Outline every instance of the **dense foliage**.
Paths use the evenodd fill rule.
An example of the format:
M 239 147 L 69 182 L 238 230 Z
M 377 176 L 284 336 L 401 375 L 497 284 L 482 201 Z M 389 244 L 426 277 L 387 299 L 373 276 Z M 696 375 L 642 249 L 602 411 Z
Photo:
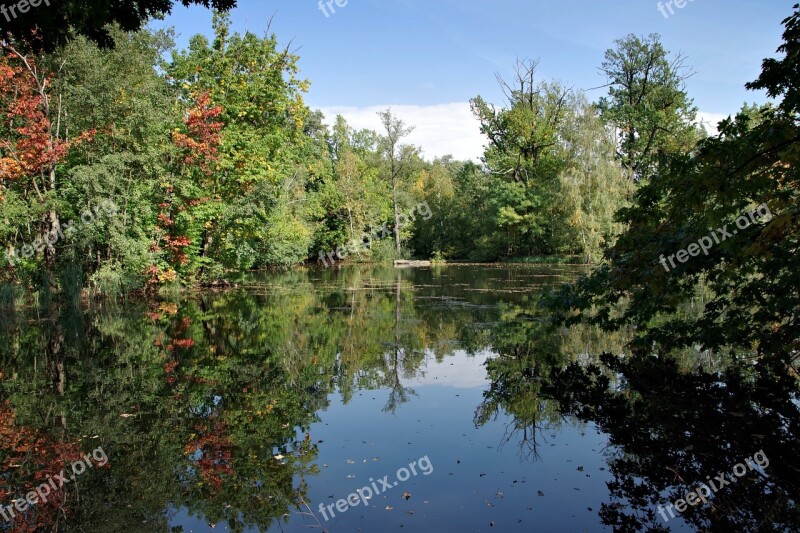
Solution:
M 779 51 L 785 57 L 765 61 L 762 75 L 747 87 L 766 90 L 771 96 L 783 99 L 777 107 L 745 108 L 739 115 L 721 122 L 719 135 L 702 141 L 693 152 L 667 158 L 662 171 L 637 190 L 633 206 L 619 213 L 627 228 L 607 254 L 608 261 L 589 276 L 563 290 L 555 302 L 568 322 L 584 318 L 609 330 L 630 324 L 640 325 L 636 345 L 639 352 L 666 352 L 677 347 L 696 345 L 710 350 L 745 348 L 757 357 L 771 356 L 782 360 L 797 359 L 800 332 L 800 273 L 797 268 L 800 228 L 798 165 L 800 111 L 797 78 L 800 43 L 800 8 L 785 23 L 784 43 Z M 682 304 L 700 293 L 706 294 L 699 313 L 681 313 Z
M 115 41 L 107 26 L 111 24 L 116 24 L 126 31 L 137 31 L 151 18 L 169 14 L 177 0 L 117 0 L 113 2 L 100 2 L 93 0 L 32 0 L 34 1 L 4 6 L 3 17 L 0 17 L 0 35 L 17 40 L 25 40 L 31 49 L 52 51 L 65 44 L 74 36 L 85 36 L 105 47 L 113 46 Z M 187 7 L 194 4 L 221 10 L 228 10 L 236 7 L 236 0 L 180 0 L 180 4 Z
M 425 162 L 418 147 L 403 142 L 414 126 L 405 124 L 389 110 L 381 113 L 382 131 L 355 131 L 339 116 L 329 125 L 303 102 L 310 83 L 299 75 L 298 56 L 280 44 L 276 35 L 232 34 L 227 15 L 216 13 L 213 39 L 194 35 L 185 50 L 176 50 L 169 32 L 125 31 L 130 25 L 106 26 L 114 47 L 102 47 L 80 33 L 48 53 L 33 53 L 28 40 L 3 40 L 0 106 L 3 118 L 0 151 L 0 239 L 4 250 L 0 272 L 7 297 L 25 291 L 77 295 L 87 287 L 101 294 L 122 294 L 174 284 L 217 283 L 233 271 L 299 264 L 320 259 L 327 265 L 343 260 L 375 260 L 408 257 L 486 261 L 532 256 L 574 256 L 578 261 L 595 262 L 622 226 L 613 219 L 614 211 L 627 204 L 633 187 L 617 154 L 613 130 L 597 108 L 576 91 L 536 79 L 534 62 L 519 63 L 515 82 L 506 85 L 508 104 L 499 109 L 478 97 L 471 104 L 488 142 L 483 163 L 459 162 L 447 157 Z M 653 52 L 666 62 L 667 52 L 653 44 Z

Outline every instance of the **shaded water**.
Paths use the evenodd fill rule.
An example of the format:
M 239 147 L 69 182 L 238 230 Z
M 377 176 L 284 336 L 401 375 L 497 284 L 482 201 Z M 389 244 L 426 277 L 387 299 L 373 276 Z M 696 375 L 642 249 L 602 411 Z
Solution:
M 101 447 L 109 463 L 91 468 L 8 523 L 0 515 L 0 530 L 27 526 L 44 531 L 291 531 L 577 531 L 671 529 L 797 530 L 799 416 L 796 382 L 746 364 L 720 375 L 693 371 L 716 361 L 687 355 L 685 363 L 611 361 L 595 367 L 600 352 L 624 353 L 625 334 L 605 334 L 588 327 L 552 330 L 535 302 L 543 289 L 574 278 L 573 267 L 452 266 L 431 269 L 398 270 L 372 267 L 266 274 L 241 278 L 237 288 L 114 307 L 4 315 L 0 332 L 0 467 L 0 506 L 10 505 L 79 456 Z M 657 510 L 713 476 L 730 470 L 762 450 L 770 465 L 756 468 L 718 492 L 710 503 L 694 506 L 666 521 Z M 343 505 L 349 495 L 365 488 L 362 499 Z

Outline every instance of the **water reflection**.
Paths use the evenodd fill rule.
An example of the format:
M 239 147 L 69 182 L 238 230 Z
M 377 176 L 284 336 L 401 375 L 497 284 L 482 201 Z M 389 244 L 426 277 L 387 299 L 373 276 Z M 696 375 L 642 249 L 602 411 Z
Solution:
M 338 402 L 355 416 L 364 411 L 363 394 L 381 396 L 375 412 L 438 448 L 445 418 L 422 431 L 401 415 L 421 418 L 414 402 L 427 407 L 431 397 L 454 418 L 464 415 L 486 434 L 501 424 L 503 464 L 538 463 L 543 435 L 596 425 L 614 445 L 597 462 L 608 461 L 611 477 L 605 504 L 580 524 L 602 523 L 623 530 L 662 527 L 654 508 L 693 481 L 724 470 L 762 447 L 772 461 L 768 479 L 739 485 L 710 509 L 694 508 L 684 516 L 691 524 L 708 529 L 738 525 L 744 529 L 796 526 L 797 450 L 791 436 L 798 435 L 795 382 L 748 370 L 718 376 L 619 362 L 600 371 L 591 355 L 605 350 L 622 354 L 626 335 L 603 335 L 589 327 L 553 331 L 535 304 L 540 289 L 574 275 L 570 268 L 463 267 L 399 271 L 366 267 L 341 270 L 299 271 L 241 277 L 236 289 L 195 294 L 157 302 L 19 313 L 0 329 L 0 460 L 0 505 L 22 497 L 45 475 L 74 456 L 103 446 L 111 468 L 88 472 L 75 484 L 66 486 L 55 507 L 38 506 L 0 527 L 16 531 L 169 531 L 222 525 L 232 531 L 301 530 L 308 526 L 329 527 L 308 512 L 335 488 L 325 481 L 323 451 L 352 444 L 317 437 L 321 421 Z M 467 404 L 431 391 L 425 372 L 448 379 L 436 366 L 474 367 L 464 362 L 477 356 L 487 360 L 483 399 Z M 446 473 L 426 480 L 444 491 L 468 491 Z M 512 513 L 525 512 L 536 491 L 517 495 Z M 542 508 L 539 523 L 558 522 L 557 509 Z M 397 442 L 381 453 L 402 453 Z M 587 507 L 575 492 L 573 505 Z M 473 524 L 474 518 L 464 513 L 464 524 Z M 346 520 L 361 520 L 354 511 Z M 432 510 L 428 525 L 437 523 Z
M 609 484 L 610 500 L 602 506 L 600 514 L 604 523 L 622 531 L 661 530 L 675 522 L 668 514 L 659 512 L 657 506 L 676 501 L 722 474 L 728 479 L 734 467 L 761 450 L 771 463 L 763 472 L 754 471 L 730 484 L 716 483 L 720 489 L 708 505 L 689 506 L 681 516 L 690 526 L 703 531 L 797 531 L 800 526 L 800 514 L 797 503 L 800 492 L 800 410 L 798 406 L 798 384 L 795 378 L 787 376 L 784 365 L 761 363 L 751 368 L 732 368 L 716 373 L 682 371 L 677 364 L 662 359 L 628 360 L 605 354 L 602 367 L 573 365 L 553 373 L 547 394 L 559 402 L 562 412 L 596 424 L 608 434 L 615 450 L 608 463 L 614 479 Z M 623 383 L 618 387 L 613 387 L 603 369 L 615 372 Z

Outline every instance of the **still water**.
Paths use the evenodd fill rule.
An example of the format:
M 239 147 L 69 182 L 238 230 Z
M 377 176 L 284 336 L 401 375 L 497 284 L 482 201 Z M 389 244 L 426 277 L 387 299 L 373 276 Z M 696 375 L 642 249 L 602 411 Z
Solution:
M 590 327 L 553 328 L 536 302 L 542 291 L 574 278 L 581 270 L 566 266 L 453 266 L 403 270 L 362 266 L 335 270 L 303 270 L 242 276 L 234 287 L 111 306 L 99 303 L 49 311 L 3 312 L 0 337 L 0 506 L 12 505 L 74 461 L 99 449 L 88 467 L 49 495 L 7 520 L 0 516 L 0 531 L 411 531 L 477 531 L 798 530 L 797 495 L 800 481 L 797 383 L 748 366 L 722 369 L 715 355 L 679 354 L 677 363 L 598 359 L 599 353 L 624 354 L 629 332 L 604 333 Z M 717 474 L 725 473 L 760 450 L 769 460 L 719 490 L 709 502 L 670 514 L 659 510 Z

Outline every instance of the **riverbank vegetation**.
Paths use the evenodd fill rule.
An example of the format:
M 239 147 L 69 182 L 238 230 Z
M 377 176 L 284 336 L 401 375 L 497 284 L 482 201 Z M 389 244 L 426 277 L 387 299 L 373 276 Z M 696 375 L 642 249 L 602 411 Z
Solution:
M 305 105 L 304 96 L 310 85 L 299 70 L 299 58 L 275 35 L 235 34 L 225 13 L 215 14 L 212 39 L 196 34 L 185 49 L 176 49 L 170 31 L 123 31 L 118 24 L 106 27 L 110 40 L 84 31 L 48 47 L 19 35 L 3 40 L 0 145 L 0 277 L 5 295 L 91 292 L 110 295 L 220 282 L 229 272 L 308 263 L 385 225 L 395 234 L 372 244 L 359 259 L 377 261 L 411 257 L 464 261 L 498 261 L 571 256 L 585 263 L 596 262 L 625 226 L 614 214 L 630 203 L 633 193 L 659 172 L 666 156 L 688 154 L 705 133 L 696 124 L 696 112 L 682 85 L 688 70 L 660 44 L 658 36 L 622 38 L 610 49 L 603 64 L 609 87 L 607 96 L 592 104 L 580 91 L 537 77 L 535 61 L 519 61 L 510 80 L 499 79 L 507 101 L 493 105 L 477 95 L 470 104 L 487 142 L 482 161 L 457 161 L 449 156 L 425 161 L 419 147 L 406 143 L 410 128 L 389 110 L 382 114 L 383 131 L 355 130 L 341 117 L 326 117 Z M 423 202 L 430 207 L 432 217 L 398 225 L 399 214 Z M 87 210 L 95 213 L 91 224 L 75 224 Z M 115 209 L 97 211 L 102 203 Z

